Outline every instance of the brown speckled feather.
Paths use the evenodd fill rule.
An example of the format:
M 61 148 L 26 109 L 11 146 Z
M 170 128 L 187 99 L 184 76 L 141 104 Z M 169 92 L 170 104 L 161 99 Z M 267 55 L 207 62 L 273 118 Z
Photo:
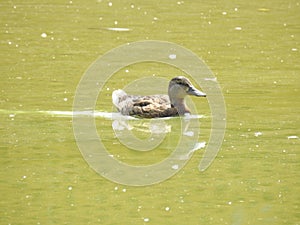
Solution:
M 125 98 L 122 102 L 123 107 L 121 107 L 120 112 L 124 115 L 128 115 L 142 117 L 146 118 L 161 117 L 165 117 L 174 116 L 178 115 L 176 108 L 172 107 L 171 106 L 169 98 L 167 95 L 159 95 L 141 96 L 137 96 L 127 95 L 126 100 Z

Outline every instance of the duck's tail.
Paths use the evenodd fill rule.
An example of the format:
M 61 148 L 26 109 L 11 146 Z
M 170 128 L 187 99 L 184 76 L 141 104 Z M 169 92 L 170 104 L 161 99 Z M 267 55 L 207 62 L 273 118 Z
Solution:
M 125 100 L 127 95 L 128 94 L 124 91 L 120 89 L 113 91 L 112 96 L 112 101 L 114 105 L 118 110 L 119 111 L 123 110 L 122 109 L 122 105 L 121 102 Z

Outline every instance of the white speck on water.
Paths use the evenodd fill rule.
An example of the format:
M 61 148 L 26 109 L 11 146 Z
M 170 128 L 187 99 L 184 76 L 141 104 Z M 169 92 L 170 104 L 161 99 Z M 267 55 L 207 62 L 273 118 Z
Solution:
M 72 186 L 69 186 L 68 189 L 69 190 L 71 191 L 73 188 Z
M 222 15 L 227 15 L 227 12 L 222 12 Z
M 170 207 L 165 207 L 165 211 L 169 211 L 170 209 Z
M 117 185 L 114 189 L 116 192 L 118 189 Z
M 190 137 L 194 136 L 194 132 L 192 131 L 187 131 L 183 133 L 185 136 L 189 136 Z
M 119 31 L 124 32 L 125 31 L 129 31 L 132 29 L 126 28 L 115 27 L 113 28 L 107 28 L 107 30 L 114 31 Z M 117 22 L 116 20 L 115 22 Z
M 132 4 L 130 6 L 132 9 L 136 7 L 134 6 L 136 5 Z
M 230 201 L 227 203 L 230 205 L 233 203 Z
M 41 36 L 42 38 L 46 38 L 47 36 L 47 34 L 46 33 L 42 33 Z
M 240 27 L 235 27 L 235 30 L 239 30 L 239 31 L 243 29 Z
M 258 8 L 257 10 L 260 12 L 269 12 L 271 10 L 267 8 Z
M 114 24 L 117 25 L 118 23 L 118 21 L 114 21 Z
M 127 69 L 124 71 L 127 73 L 130 71 Z
M 176 57 L 176 54 L 170 54 L 169 57 L 169 59 L 173 59 L 171 60 L 176 59 L 177 55 Z
M 156 17 L 154 17 L 153 20 L 156 21 L 159 19 Z
M 180 201 L 182 203 L 184 203 L 184 201 L 183 197 L 179 197 L 181 198 Z
M 67 98 L 62 99 L 66 102 L 67 100 L 68 102 L 68 98 Z
M 9 118 L 14 118 L 15 116 L 15 114 L 11 114 L 10 113 Z
M 256 137 L 263 135 L 262 134 L 262 132 L 255 132 L 254 135 Z
M 172 169 L 176 170 L 180 167 L 179 166 L 178 164 L 174 164 L 173 166 L 172 164 Z
M 110 7 L 114 4 L 111 2 L 109 2 L 108 5 Z
M 217 82 L 217 78 L 215 77 L 213 78 L 204 78 L 204 80 L 209 81 Z
M 11 45 L 13 43 L 10 41 L 8 41 L 8 44 Z
M 108 91 L 111 89 L 108 87 L 105 89 Z
M 180 160 L 185 160 L 189 159 L 194 152 L 205 147 L 206 146 L 206 142 L 205 141 L 203 142 L 199 142 L 195 144 L 193 149 L 189 150 L 190 151 L 186 154 L 180 156 Z
M 122 188 L 122 192 L 126 193 L 124 192 L 128 191 L 124 188 L 123 190 Z
M 144 222 L 149 222 L 151 220 L 148 218 L 144 218 L 144 220 L 143 218 Z
M 294 51 L 298 51 L 298 49 L 297 48 L 293 48 L 290 50 Z
M 26 179 L 28 177 L 25 175 L 21 178 Z
M 299 137 L 295 135 L 291 135 L 293 136 L 288 136 L 288 139 L 299 139 Z
M 234 8 L 234 11 L 238 11 L 238 8 Z
M 206 143 L 205 140 L 204 142 L 200 142 L 196 143 L 193 149 L 191 150 L 194 151 L 195 151 L 205 147 Z

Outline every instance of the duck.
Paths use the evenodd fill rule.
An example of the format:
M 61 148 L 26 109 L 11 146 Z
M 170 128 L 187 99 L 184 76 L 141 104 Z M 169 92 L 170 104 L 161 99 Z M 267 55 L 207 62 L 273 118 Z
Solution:
M 168 95 L 162 94 L 150 95 L 146 96 L 128 95 L 125 91 L 120 89 L 113 91 L 112 96 L 112 100 L 113 104 L 119 112 L 123 115 L 127 116 L 131 116 L 143 118 L 149 118 L 168 117 L 181 116 L 191 113 L 185 102 L 185 97 L 188 95 L 199 97 L 206 97 L 206 94 L 194 87 L 189 79 L 184 76 L 178 76 L 171 79 L 168 86 Z

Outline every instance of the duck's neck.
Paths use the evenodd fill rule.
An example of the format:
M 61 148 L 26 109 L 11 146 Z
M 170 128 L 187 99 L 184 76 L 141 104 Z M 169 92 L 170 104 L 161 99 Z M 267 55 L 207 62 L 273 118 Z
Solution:
M 179 98 L 181 99 L 171 99 L 171 102 L 172 106 L 176 108 L 178 112 L 179 115 L 184 115 L 186 113 L 190 113 L 190 111 L 185 102 L 184 98 Z

